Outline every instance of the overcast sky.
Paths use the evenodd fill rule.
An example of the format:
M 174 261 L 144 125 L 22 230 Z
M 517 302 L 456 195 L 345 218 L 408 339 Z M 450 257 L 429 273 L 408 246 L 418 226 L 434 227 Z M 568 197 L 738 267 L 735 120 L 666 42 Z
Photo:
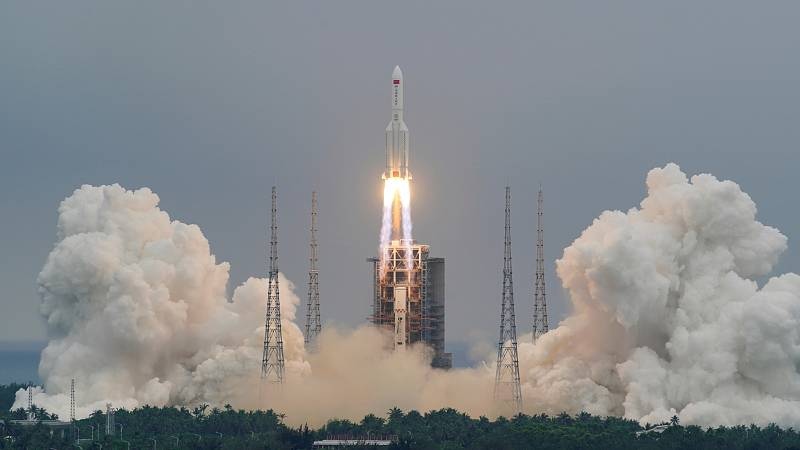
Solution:
M 794 239 L 800 230 L 797 193 L 800 188 L 800 3 L 715 1 L 623 2 L 558 0 L 550 2 L 208 2 L 4 1 L 0 9 L 0 340 L 45 339 L 34 281 L 55 240 L 58 203 L 80 185 L 119 183 L 128 188 L 151 187 L 172 219 L 200 225 L 218 259 L 232 263 L 229 291 L 250 276 L 264 276 L 270 185 L 279 186 L 279 264 L 305 298 L 310 191 L 319 190 L 320 289 L 323 321 L 348 326 L 363 322 L 370 311 L 370 267 L 364 260 L 376 252 L 380 217 L 385 127 L 390 118 L 390 74 L 397 63 L 405 76 L 406 121 L 410 129 L 414 235 L 447 261 L 447 338 L 451 341 L 495 340 L 498 326 L 502 255 L 504 185 L 512 185 L 512 227 L 518 332 L 530 331 L 535 243 L 535 193 L 541 181 L 545 191 L 545 246 L 551 327 L 570 309 L 554 272 L 554 260 L 603 209 L 628 209 L 642 200 L 646 170 L 673 161 L 691 174 L 705 171 L 737 182 L 757 201 L 760 221 L 780 228 L 791 240 L 778 271 L 800 271 Z

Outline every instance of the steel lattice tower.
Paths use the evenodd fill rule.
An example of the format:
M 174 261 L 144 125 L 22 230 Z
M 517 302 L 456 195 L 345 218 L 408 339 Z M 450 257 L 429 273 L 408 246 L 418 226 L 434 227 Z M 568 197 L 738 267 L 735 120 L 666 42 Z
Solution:
M 277 202 L 276 187 L 272 186 L 271 231 L 269 263 L 269 271 L 264 341 L 262 363 L 261 378 L 274 383 L 282 383 L 284 378 L 284 359 L 280 309 L 280 297 L 279 293 L 277 241 Z
M 309 276 L 307 307 L 305 335 L 305 342 L 307 345 L 312 344 L 321 331 L 321 326 L 319 297 L 318 274 L 317 264 L 318 260 L 317 255 L 317 241 L 316 237 L 317 227 L 317 213 L 318 209 L 317 200 L 317 193 L 315 190 L 312 195 L 310 242 L 310 253 Z
M 35 414 L 33 409 L 32 392 L 33 387 L 32 385 L 28 387 L 28 393 L 27 391 L 28 396 L 27 403 L 28 401 L 27 416 L 27 421 L 31 421 L 35 420 Z
M 70 396 L 70 422 L 74 423 L 75 421 L 75 378 L 71 379 Z
M 77 437 L 77 430 L 76 432 L 77 427 L 75 413 L 75 379 L 73 378 L 71 379 L 70 394 L 70 419 L 72 436 L 75 440 Z
M 515 409 L 516 414 L 522 411 L 522 401 L 520 383 L 513 292 L 512 261 L 511 248 L 511 228 L 510 224 L 511 212 L 511 198 L 510 187 L 505 187 L 505 225 L 504 256 L 500 334 L 498 349 L 494 395 L 494 399 L 508 404 Z
M 534 342 L 542 335 L 549 331 L 546 297 L 544 271 L 543 232 L 543 225 L 542 221 L 543 215 L 543 193 L 540 185 L 538 196 L 537 223 L 537 253 L 534 298 L 534 306 L 533 329 L 532 337 Z

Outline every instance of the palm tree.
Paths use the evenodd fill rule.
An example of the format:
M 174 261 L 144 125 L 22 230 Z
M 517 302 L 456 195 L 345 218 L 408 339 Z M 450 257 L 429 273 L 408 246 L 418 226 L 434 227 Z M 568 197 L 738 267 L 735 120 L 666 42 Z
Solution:
M 388 419 L 390 424 L 394 424 L 394 425 L 398 424 L 400 420 L 402 420 L 404 416 L 403 411 L 396 407 L 392 407 L 388 412 Z

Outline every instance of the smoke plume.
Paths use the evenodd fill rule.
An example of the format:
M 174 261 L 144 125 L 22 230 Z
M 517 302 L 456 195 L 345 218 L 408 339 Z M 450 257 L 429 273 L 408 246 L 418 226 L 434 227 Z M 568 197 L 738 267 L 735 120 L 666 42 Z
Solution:
M 491 399 L 494 355 L 486 355 L 487 364 L 475 368 L 440 371 L 429 368 L 430 353 L 420 346 L 394 353 L 386 335 L 368 326 L 348 331 L 325 327 L 314 352 L 307 353 L 294 319 L 298 300 L 288 279 L 280 280 L 287 375 L 283 390 L 258 389 L 266 289 L 264 279 L 251 278 L 226 298 L 228 265 L 216 261 L 199 227 L 174 221 L 158 208 L 158 197 L 146 188 L 131 192 L 117 186 L 82 186 L 59 207 L 58 240 L 38 279 L 42 310 L 51 340 L 42 355 L 40 370 L 46 393 L 34 387 L 34 402 L 66 418 L 70 378 L 77 378 L 79 415 L 85 415 L 111 401 L 115 406 L 225 404 L 246 408 L 269 407 L 286 413 L 289 424 L 319 424 L 332 417 L 357 418 L 368 413 L 384 414 L 390 407 L 424 410 L 451 406 L 475 416 L 505 414 Z M 532 345 L 530 334 L 518 338 L 523 400 L 525 413 L 587 412 L 603 415 L 619 415 L 654 424 L 677 414 L 683 423 L 706 425 L 774 422 L 792 427 L 800 424 L 800 276 L 790 273 L 769 279 L 761 288 L 754 279 L 769 274 L 787 243 L 780 231 L 757 222 L 755 204 L 735 183 L 704 174 L 689 178 L 671 163 L 647 174 L 647 196 L 636 209 L 603 212 L 565 251 L 556 268 L 574 308 L 570 316 Z M 27 394 L 20 390 L 14 407 L 24 406 Z M 530 302 L 518 301 L 518 311 L 528 310 Z M 532 298 L 518 291 L 517 299 Z
M 226 298 L 229 264 L 217 263 L 199 227 L 172 220 L 157 207 L 159 197 L 146 188 L 129 192 L 118 185 L 97 187 L 83 186 L 59 206 L 58 240 L 38 278 L 42 313 L 47 325 L 49 343 L 42 353 L 39 371 L 48 394 L 36 393 L 33 402 L 66 418 L 70 380 L 76 378 L 78 395 L 78 415 L 85 415 L 111 401 L 116 406 L 212 403 L 225 403 L 235 388 L 235 380 L 259 372 L 266 286 L 265 280 L 252 278 L 236 289 L 231 302 Z M 299 374 L 307 371 L 301 333 L 294 322 L 297 299 L 288 280 L 283 279 L 282 311 L 287 366 Z M 16 407 L 22 407 L 24 399 L 18 393 Z
M 647 174 L 648 195 L 637 209 L 604 212 L 564 252 L 557 264 L 558 274 L 571 299 L 574 311 L 559 327 L 541 338 L 535 346 L 522 345 L 520 358 L 525 379 L 524 394 L 531 408 L 553 412 L 561 410 L 620 415 L 654 424 L 677 414 L 683 422 L 703 425 L 774 422 L 786 425 L 800 425 L 800 375 L 796 369 L 800 359 L 800 276 L 791 273 L 770 279 L 761 289 L 752 278 L 768 274 L 786 247 L 786 239 L 778 230 L 757 222 L 755 202 L 734 183 L 703 174 L 688 179 L 678 166 L 671 164 Z

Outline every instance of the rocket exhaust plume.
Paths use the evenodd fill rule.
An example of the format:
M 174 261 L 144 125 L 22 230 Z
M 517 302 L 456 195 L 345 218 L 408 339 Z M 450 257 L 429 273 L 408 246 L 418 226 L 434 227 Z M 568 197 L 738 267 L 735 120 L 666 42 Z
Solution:
M 410 184 L 408 179 L 396 178 L 389 178 L 384 181 L 383 211 L 380 241 L 381 268 L 385 271 L 385 264 L 392 241 L 396 241 L 410 250 L 413 239 L 412 234 L 410 195 Z M 410 265 L 411 252 L 407 251 L 408 263 Z
M 411 201 L 410 186 L 408 180 L 406 180 L 405 185 L 401 189 L 399 193 L 402 207 L 402 215 L 403 239 L 409 244 L 413 241 L 412 234 L 411 209 Z

